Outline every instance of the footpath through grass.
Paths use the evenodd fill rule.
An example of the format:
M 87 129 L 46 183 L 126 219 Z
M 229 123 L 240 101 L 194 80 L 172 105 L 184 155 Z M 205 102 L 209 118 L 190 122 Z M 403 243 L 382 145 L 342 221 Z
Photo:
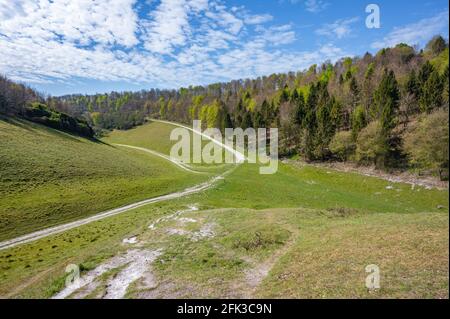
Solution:
M 209 175 L 195 175 L 182 170 L 165 160 L 147 153 L 112 146 L 102 142 L 78 137 L 26 121 L 18 120 L 0 120 L 0 220 L 0 240 L 11 238 L 40 229 L 78 219 L 96 213 L 140 200 L 180 190 L 207 179 Z
M 166 123 L 151 121 L 143 125 L 125 131 L 115 130 L 111 132 L 101 140 L 113 144 L 122 144 L 135 146 L 145 148 L 156 151 L 165 155 L 170 155 L 171 148 L 180 140 L 171 141 L 170 137 L 172 130 L 179 128 L 178 126 Z M 213 173 L 220 173 L 234 166 L 231 164 L 208 164 L 204 162 L 200 163 L 193 163 L 192 149 L 191 150 L 190 155 L 190 161 L 189 165 L 195 168 L 195 170 L 203 171 Z M 204 146 L 212 142 L 208 139 L 197 134 L 196 136 L 200 138 L 201 145 L 203 150 Z M 192 146 L 194 132 L 188 130 L 191 141 L 191 148 L 194 146 Z M 223 149 L 222 158 L 224 163 L 226 149 Z
M 371 177 L 307 166 L 299 167 L 280 164 L 279 171 L 273 175 L 259 175 L 257 166 L 246 164 L 240 166 L 213 188 L 201 193 L 172 201 L 150 205 L 56 235 L 0 252 L 0 297 L 49 297 L 64 287 L 65 267 L 71 263 L 80 264 L 83 274 L 111 257 L 132 249 L 162 249 L 162 253 L 150 268 L 157 284 L 152 288 L 142 288 L 143 279 L 138 279 L 128 287 L 127 296 L 136 298 L 229 297 L 310 298 L 346 297 L 353 298 L 410 298 L 423 297 L 448 298 L 448 191 L 432 190 L 399 183 L 392 183 Z M 381 290 L 368 291 L 365 285 L 365 267 L 370 264 L 379 265 L 381 273 Z M 200 210 L 183 215 L 189 222 L 170 218 L 153 229 L 148 227 L 159 217 L 169 215 L 195 204 Z M 117 272 L 113 271 L 104 278 L 97 292 L 100 297 L 107 287 L 106 282 Z M 192 241 L 192 236 L 206 228 L 210 230 L 205 237 Z M 122 239 L 136 235 L 137 244 L 123 244 Z

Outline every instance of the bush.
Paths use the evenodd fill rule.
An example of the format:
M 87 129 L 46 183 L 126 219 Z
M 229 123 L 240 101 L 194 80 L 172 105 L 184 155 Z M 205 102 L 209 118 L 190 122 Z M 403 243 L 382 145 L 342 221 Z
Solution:
M 413 167 L 436 170 L 441 178 L 448 172 L 449 156 L 449 117 L 448 109 L 439 109 L 430 114 L 421 116 L 416 123 L 410 126 L 404 136 L 404 149 L 408 154 Z
M 382 129 L 379 121 L 373 121 L 369 125 L 360 132 L 357 138 L 356 145 L 356 157 L 357 161 L 361 162 L 366 164 L 373 163 L 377 166 L 384 166 L 384 160 L 388 151 L 386 144 L 385 138 L 382 133 Z
M 353 140 L 351 131 L 341 131 L 336 134 L 331 141 L 329 146 L 331 151 L 335 157 L 342 161 L 348 160 L 350 156 L 354 153 L 356 146 Z
M 55 111 L 50 109 L 45 104 L 34 102 L 26 106 L 24 117 L 30 120 L 56 129 L 65 131 L 87 137 L 94 137 L 94 132 L 90 126 L 85 121 L 77 119 L 66 114 Z
M 35 117 L 48 117 L 51 115 L 46 105 L 41 103 L 35 102 L 29 104 L 25 111 L 25 116 L 28 117 L 32 118 Z

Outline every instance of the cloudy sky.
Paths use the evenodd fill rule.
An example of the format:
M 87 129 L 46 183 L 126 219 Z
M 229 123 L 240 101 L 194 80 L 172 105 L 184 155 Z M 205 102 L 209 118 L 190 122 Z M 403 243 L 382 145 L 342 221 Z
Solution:
M 350 0 L 150 0 L 0 0 L 0 73 L 14 80 L 26 83 L 39 90 L 53 95 L 147 89 L 152 87 L 169 88 L 209 83 L 303 69 L 314 63 L 362 54 L 401 42 L 422 46 L 432 36 L 439 33 L 448 38 L 448 0 L 398 0 L 394 1 L 378 0 L 381 16 L 381 28 L 368 30 L 365 23 L 367 15 L 365 8 L 372 1 Z

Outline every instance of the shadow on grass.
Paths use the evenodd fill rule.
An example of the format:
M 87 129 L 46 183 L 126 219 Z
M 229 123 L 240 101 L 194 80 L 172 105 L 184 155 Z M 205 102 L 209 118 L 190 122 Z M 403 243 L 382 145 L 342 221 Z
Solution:
M 88 137 L 72 132 L 63 130 L 59 130 L 42 124 L 34 122 L 24 119 L 16 117 L 12 117 L 3 115 L 0 115 L 0 120 L 12 125 L 19 127 L 26 130 L 30 132 L 38 132 L 42 129 L 51 134 L 54 134 L 59 136 L 79 143 L 83 141 L 80 139 L 82 139 L 96 143 L 110 146 L 112 146 L 94 137 Z M 39 127 L 39 130 L 36 128 Z

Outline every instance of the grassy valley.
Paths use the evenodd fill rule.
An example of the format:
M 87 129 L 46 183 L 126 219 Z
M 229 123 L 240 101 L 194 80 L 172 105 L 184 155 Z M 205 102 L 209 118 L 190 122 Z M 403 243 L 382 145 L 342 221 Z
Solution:
M 279 171 L 273 175 L 258 175 L 256 165 L 243 164 L 209 190 L 179 199 L 145 206 L 116 216 L 26 244 L 0 251 L 0 295 L 6 297 L 51 297 L 64 288 L 65 266 L 71 263 L 79 264 L 84 275 L 118 256 L 125 256 L 131 251 L 158 251 L 159 255 L 141 279 L 131 281 L 126 289 L 126 296 L 132 298 L 160 298 L 261 297 L 316 298 L 339 297 L 387 298 L 448 297 L 448 191 L 432 189 L 400 183 L 393 183 L 376 178 L 304 165 L 280 163 Z M 109 292 L 108 287 L 123 270 L 121 266 L 97 278 L 93 289 L 84 287 L 68 297 L 100 298 Z M 370 292 L 364 287 L 365 267 L 370 264 L 377 264 L 381 270 L 382 289 Z M 131 142 L 128 132 L 136 138 L 136 145 L 151 146 L 150 144 L 139 144 L 154 124 L 140 128 L 142 135 L 135 131 L 121 132 L 122 143 Z M 161 169 L 174 171 L 171 162 L 162 162 Z M 146 154 L 129 154 L 135 161 Z M 150 273 L 155 283 L 149 286 L 146 281 Z M 91 147 L 100 148 L 112 146 L 96 143 Z M 159 134 L 166 134 L 168 127 L 164 126 Z M 136 238 L 134 243 L 124 242 L 128 238 Z

